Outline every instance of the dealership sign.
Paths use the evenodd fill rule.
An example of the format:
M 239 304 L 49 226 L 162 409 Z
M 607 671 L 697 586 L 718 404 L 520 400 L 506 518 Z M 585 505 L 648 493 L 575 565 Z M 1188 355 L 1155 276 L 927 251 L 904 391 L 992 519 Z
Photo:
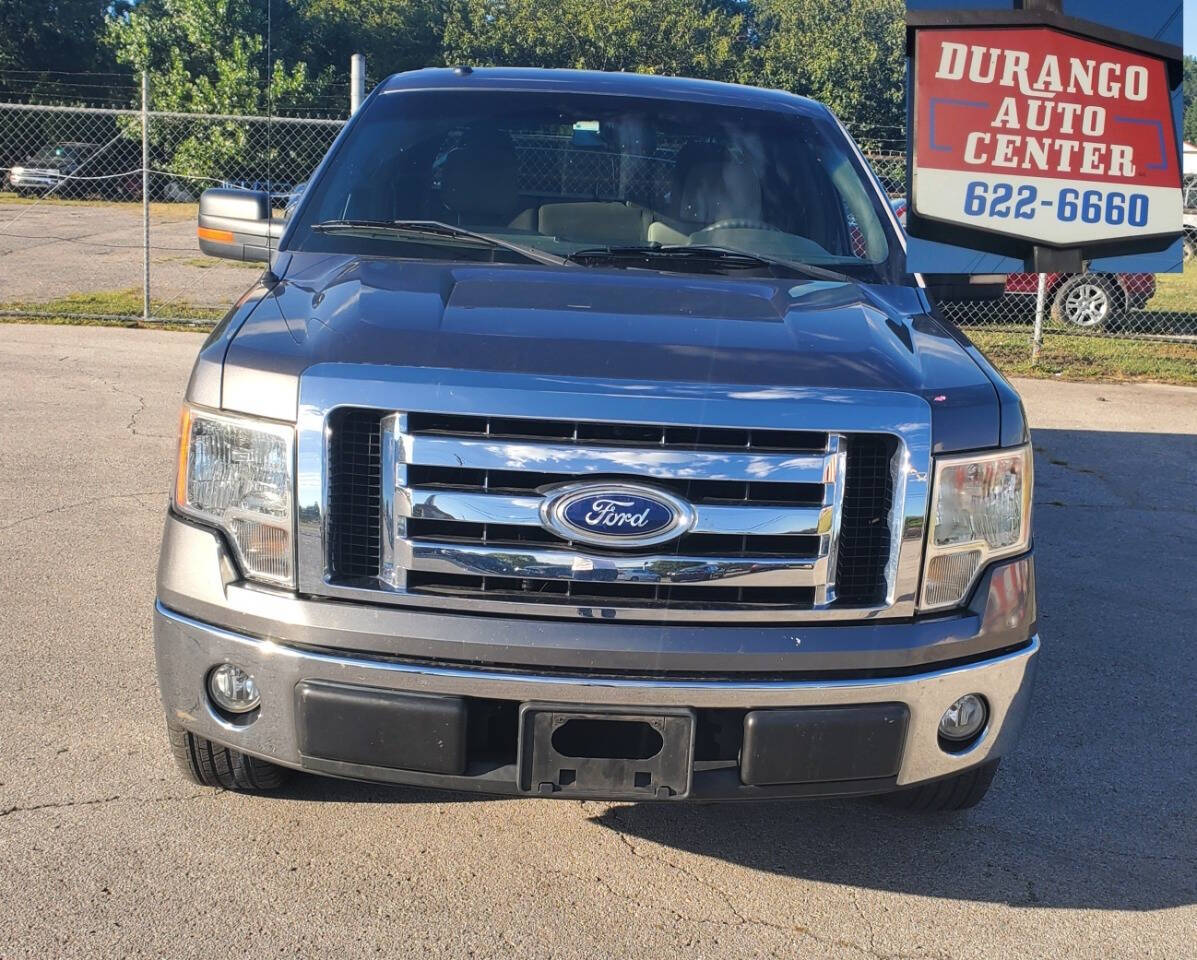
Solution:
M 1094 249 L 1147 239 L 1177 237 L 1181 229 L 1180 171 L 1167 64 L 1164 59 L 1047 27 L 977 27 L 965 28 L 922 28 L 915 35 L 911 204 L 914 216 L 930 223 L 924 235 L 935 236 L 936 224 L 952 229 L 1017 239 L 1029 246 Z

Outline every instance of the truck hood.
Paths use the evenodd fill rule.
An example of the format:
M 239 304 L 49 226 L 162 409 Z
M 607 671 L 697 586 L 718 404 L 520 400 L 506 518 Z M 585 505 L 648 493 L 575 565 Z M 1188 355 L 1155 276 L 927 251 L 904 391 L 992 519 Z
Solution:
M 317 363 L 360 363 L 625 380 L 898 391 L 925 397 L 932 411 L 937 449 L 998 445 L 999 411 L 994 385 L 964 349 L 939 323 L 925 314 L 919 292 L 912 287 L 662 273 L 636 270 L 445 263 L 307 255 L 293 256 L 282 279 L 249 316 L 230 343 L 225 359 L 221 403 L 224 408 L 281 419 L 295 419 L 299 376 Z

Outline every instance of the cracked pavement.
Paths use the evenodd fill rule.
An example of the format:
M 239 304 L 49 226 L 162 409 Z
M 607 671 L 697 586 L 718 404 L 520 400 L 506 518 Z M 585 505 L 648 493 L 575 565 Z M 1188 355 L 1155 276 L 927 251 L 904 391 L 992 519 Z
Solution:
M 171 476 L 176 413 L 198 336 L 148 331 L 2 325 L 0 346 L 0 958 L 249 956 L 606 957 L 953 958 L 1192 957 L 1197 931 L 1197 757 L 1194 752 L 1197 489 L 1197 391 L 1166 387 L 1022 382 L 1038 453 L 1037 553 L 1044 648 L 1027 728 L 982 806 L 964 814 L 917 818 L 861 801 L 672 806 L 501 799 L 302 777 L 277 797 L 255 798 L 192 787 L 177 775 L 169 755 L 155 686 L 150 626 L 158 536 Z

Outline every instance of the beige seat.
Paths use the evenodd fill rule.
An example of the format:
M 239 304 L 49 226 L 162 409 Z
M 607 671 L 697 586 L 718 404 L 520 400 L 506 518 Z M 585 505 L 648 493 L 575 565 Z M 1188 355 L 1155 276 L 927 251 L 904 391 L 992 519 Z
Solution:
M 619 201 L 606 202 L 594 201 L 546 203 L 538 208 L 537 229 L 542 234 L 566 241 L 606 245 L 639 245 L 646 241 L 650 218 L 648 212 L 638 205 Z

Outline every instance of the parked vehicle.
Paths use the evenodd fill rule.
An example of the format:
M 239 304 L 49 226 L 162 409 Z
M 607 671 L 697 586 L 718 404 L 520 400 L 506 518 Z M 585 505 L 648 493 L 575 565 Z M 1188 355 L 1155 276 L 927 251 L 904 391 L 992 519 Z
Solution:
M 1047 300 L 1051 320 L 1058 325 L 1095 329 L 1115 325 L 1129 311 L 1142 310 L 1156 292 L 1155 274 L 1136 273 L 1132 274 L 1075 274 L 1047 273 Z M 1033 320 L 1038 291 L 1038 273 L 1017 273 L 1006 276 L 1004 289 L 1005 305 L 985 308 L 994 316 L 1004 320 L 1014 319 L 1029 322 Z M 907 208 L 906 198 L 891 198 L 890 205 L 904 227 Z M 977 281 L 991 282 L 999 278 L 986 276 L 972 278 Z
M 1094 329 L 1115 325 L 1128 311 L 1141 310 L 1156 292 L 1155 274 L 1067 274 L 1047 273 L 1047 299 L 1051 320 L 1058 325 Z M 1038 274 L 1021 273 L 1008 275 L 1006 282 L 1006 302 L 1012 306 L 1017 316 L 1033 318 L 1038 289 Z
M 18 193 L 78 199 L 95 198 L 122 201 L 140 201 L 142 194 L 142 147 L 140 141 L 121 137 L 104 144 L 60 143 L 43 147 L 21 166 L 14 166 L 8 174 L 8 185 Z M 166 165 L 159 151 L 153 149 L 150 159 L 150 198 L 155 200 L 194 202 L 194 197 L 186 183 L 169 174 L 160 172 Z
M 784 93 L 692 80 L 585 72 L 458 68 L 391 76 L 364 102 L 313 175 L 284 227 L 265 193 L 218 189 L 201 196 L 197 236 L 205 253 L 271 263 L 200 349 L 182 409 L 177 479 L 162 538 L 154 622 L 159 681 L 170 739 L 182 769 L 197 782 L 250 791 L 278 786 L 288 770 L 514 795 L 658 800 L 882 794 L 917 810 L 961 809 L 980 801 L 1021 727 L 1039 647 L 1031 534 L 1032 452 L 1019 397 L 905 271 L 904 236 L 860 154 L 824 105 Z
M 64 180 L 76 172 L 81 164 L 99 148 L 98 144 L 78 142 L 61 142 L 44 146 L 31 155 L 23 164 L 12 166 L 7 175 L 7 186 L 19 194 L 42 194 L 62 186 Z

